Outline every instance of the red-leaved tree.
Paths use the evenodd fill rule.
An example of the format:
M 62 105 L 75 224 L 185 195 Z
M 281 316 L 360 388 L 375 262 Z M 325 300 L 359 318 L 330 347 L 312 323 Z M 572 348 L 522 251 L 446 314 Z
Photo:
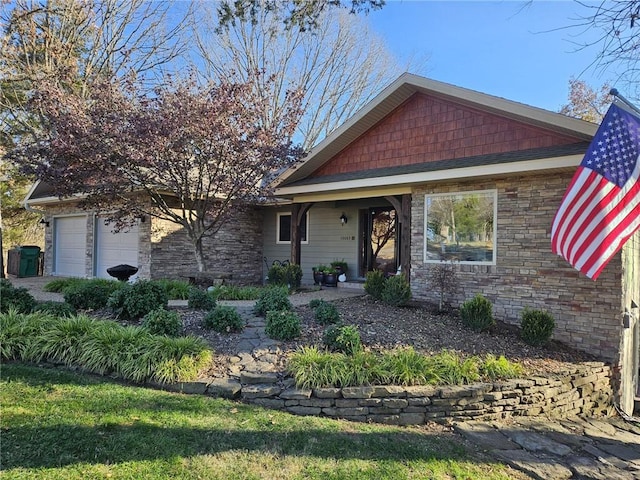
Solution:
M 271 194 L 268 179 L 276 172 L 294 163 L 303 153 L 290 142 L 299 116 L 300 95 L 294 91 L 287 94 L 287 112 L 276 122 L 266 125 L 259 123 L 259 113 L 265 108 L 255 102 L 267 101 L 251 95 L 247 85 L 224 83 L 200 87 L 192 80 L 169 80 L 164 86 L 152 92 L 145 92 L 133 81 L 125 85 L 107 82 L 96 82 L 88 97 L 72 94 L 54 85 L 41 87 L 31 102 L 31 110 L 42 115 L 45 134 L 38 140 L 16 150 L 12 156 L 26 172 L 34 174 L 52 187 L 55 195 L 61 198 L 79 197 L 81 207 L 99 212 L 116 221 L 116 228 L 124 228 L 142 214 L 173 222 L 183 227 L 192 243 L 199 271 L 206 271 L 202 247 L 204 237 L 214 235 L 224 223 L 231 212 L 264 202 Z

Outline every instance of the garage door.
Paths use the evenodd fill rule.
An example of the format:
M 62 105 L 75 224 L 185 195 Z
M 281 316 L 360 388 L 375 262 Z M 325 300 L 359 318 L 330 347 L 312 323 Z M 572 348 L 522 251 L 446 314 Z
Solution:
M 122 264 L 127 264 L 138 267 L 138 234 L 139 230 L 138 225 L 131 226 L 127 231 L 113 232 L 113 226 L 107 223 L 102 219 L 96 218 L 96 258 L 94 275 L 99 278 L 103 278 L 114 279 L 107 272 L 107 268 Z M 135 275 L 131 280 L 138 278 Z
M 86 233 L 87 221 L 86 216 L 75 216 L 71 217 L 66 217 L 54 218 L 54 265 L 53 272 L 55 275 L 75 277 L 83 277 L 86 275 L 85 270 L 86 248 Z

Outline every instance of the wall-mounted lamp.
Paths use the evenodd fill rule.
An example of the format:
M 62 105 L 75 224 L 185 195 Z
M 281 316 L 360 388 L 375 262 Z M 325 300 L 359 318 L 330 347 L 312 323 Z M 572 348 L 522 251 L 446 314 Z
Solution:
M 340 217 L 341 224 L 344 226 L 348 221 L 348 219 L 345 213 L 342 213 Z
M 146 221 L 146 216 L 144 215 L 140 215 L 138 216 L 140 223 L 145 223 Z
M 45 227 L 49 227 L 50 226 L 50 222 L 45 220 L 44 216 L 40 221 L 39 224 Z

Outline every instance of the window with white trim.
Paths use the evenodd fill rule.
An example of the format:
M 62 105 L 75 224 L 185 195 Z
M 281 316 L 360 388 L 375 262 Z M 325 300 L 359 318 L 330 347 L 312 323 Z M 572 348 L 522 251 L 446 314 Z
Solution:
M 466 264 L 496 265 L 497 191 L 493 190 L 438 194 L 425 194 L 425 204 L 424 259 L 425 263 L 445 261 L 454 261 Z
M 277 221 L 276 244 L 291 244 L 291 223 L 292 215 L 289 213 L 277 213 Z M 308 211 L 304 216 L 301 223 L 300 229 L 301 243 L 308 244 L 307 231 L 308 233 Z

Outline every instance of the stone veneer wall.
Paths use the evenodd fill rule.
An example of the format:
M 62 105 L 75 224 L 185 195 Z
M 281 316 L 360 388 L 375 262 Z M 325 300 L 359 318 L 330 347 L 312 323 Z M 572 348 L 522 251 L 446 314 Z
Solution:
M 262 212 L 259 208 L 235 212 L 215 235 L 204 239 L 203 248 L 208 272 L 231 273 L 231 282 L 237 284 L 261 284 L 263 271 L 263 225 Z M 182 227 L 170 222 L 153 219 L 150 241 L 151 271 L 151 279 L 192 277 L 198 270 L 191 242 Z
M 561 258 L 551 252 L 550 235 L 552 221 L 574 172 L 544 174 L 467 182 L 445 183 L 416 187 L 412 193 L 411 285 L 414 298 L 437 302 L 437 291 L 429 286 L 429 272 L 431 264 L 423 262 L 425 194 L 497 189 L 497 254 L 495 266 L 458 265 L 458 272 L 461 288 L 452 303 L 455 307 L 480 292 L 494 303 L 494 313 L 498 320 L 519 326 L 521 312 L 526 307 L 547 310 L 555 317 L 556 323 L 553 339 L 617 364 L 622 324 L 622 295 L 620 254 L 616 254 L 595 283 L 582 275 Z
M 292 378 L 280 383 L 276 374 L 259 374 L 243 373 L 239 382 L 218 380 L 210 383 L 200 382 L 177 384 L 168 388 L 188 393 L 195 393 L 234 398 L 240 397 L 246 402 L 299 415 L 316 415 L 357 421 L 407 425 L 423 424 L 428 421 L 450 419 L 502 419 L 514 416 L 529 416 L 544 415 L 560 417 L 579 414 L 584 416 L 605 415 L 612 413 L 613 398 L 612 387 L 612 368 L 600 362 L 589 362 L 577 366 L 575 370 L 551 377 L 536 377 L 489 383 L 479 383 L 462 386 L 417 386 L 411 387 L 389 386 L 373 386 L 337 388 L 304 389 L 294 388 Z

